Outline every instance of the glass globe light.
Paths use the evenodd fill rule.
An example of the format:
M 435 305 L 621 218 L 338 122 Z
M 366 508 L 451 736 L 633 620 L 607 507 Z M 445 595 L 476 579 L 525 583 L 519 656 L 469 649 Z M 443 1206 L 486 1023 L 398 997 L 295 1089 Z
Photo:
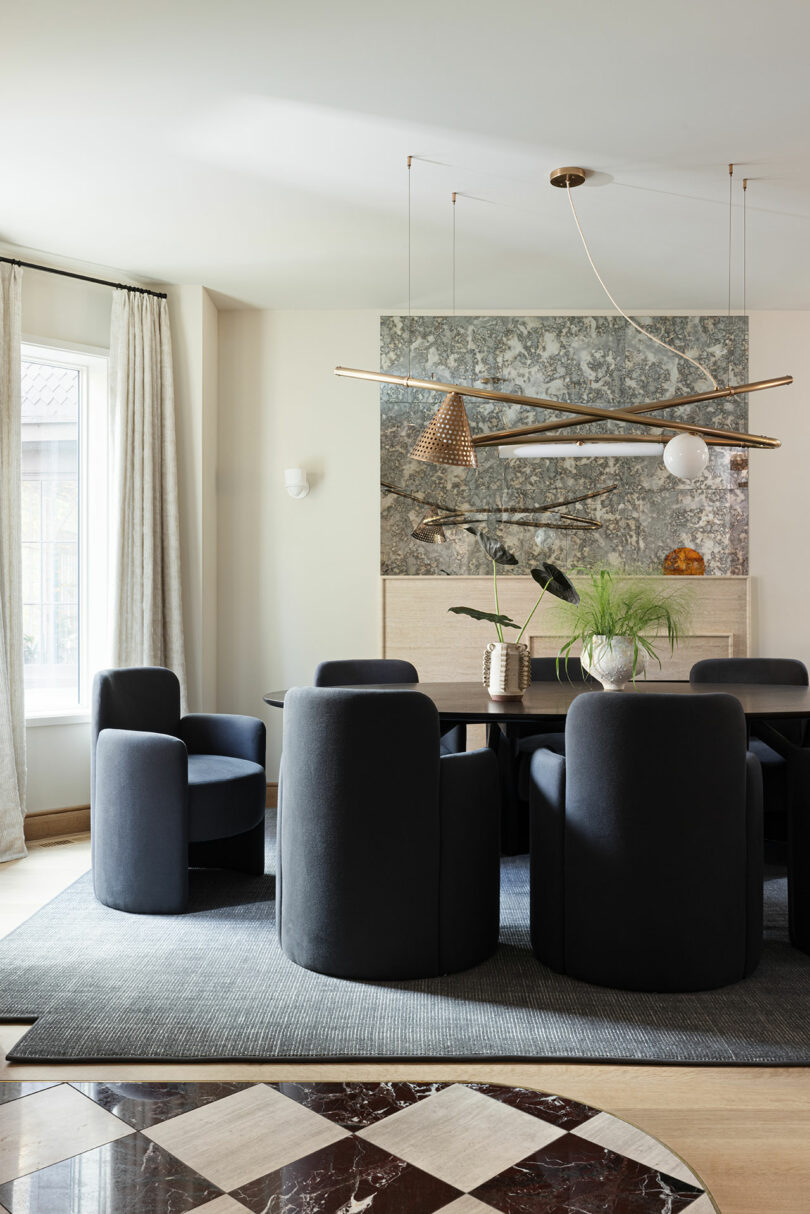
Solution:
M 691 480 L 701 476 L 707 465 L 709 457 L 709 449 L 704 440 L 698 435 L 684 432 L 669 440 L 664 449 L 663 458 L 665 466 L 670 473 L 680 479 Z

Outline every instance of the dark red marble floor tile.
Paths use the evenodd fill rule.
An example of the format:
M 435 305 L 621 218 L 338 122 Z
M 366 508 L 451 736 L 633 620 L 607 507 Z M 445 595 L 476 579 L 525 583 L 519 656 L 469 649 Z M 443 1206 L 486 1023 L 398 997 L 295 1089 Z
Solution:
M 355 1132 L 367 1127 L 402 1109 L 407 1107 L 450 1085 L 443 1083 L 382 1082 L 378 1083 L 288 1083 L 274 1084 L 281 1093 L 350 1131 Z
M 701 1195 L 702 1190 L 570 1134 L 566 1134 L 553 1143 L 516 1164 L 474 1190 L 473 1195 L 504 1214 L 656 1214 L 678 1214 Z
M 460 1191 L 362 1139 L 351 1137 L 322 1149 L 232 1192 L 233 1198 L 255 1214 L 344 1214 L 348 1211 L 372 1210 L 375 1214 L 433 1214 L 461 1195 Z
M 550 1123 L 562 1129 L 571 1130 L 596 1116 L 601 1111 L 567 1098 L 528 1089 L 503 1087 L 498 1085 L 473 1083 L 469 1086 L 504 1103 Z

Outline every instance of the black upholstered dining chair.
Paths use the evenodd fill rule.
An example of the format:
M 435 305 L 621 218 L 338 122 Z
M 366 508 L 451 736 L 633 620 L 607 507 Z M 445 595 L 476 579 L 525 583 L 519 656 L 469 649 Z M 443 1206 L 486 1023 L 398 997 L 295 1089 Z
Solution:
M 391 980 L 434 976 L 468 968 L 485 960 L 498 946 L 499 876 L 497 763 L 489 749 L 440 757 L 438 712 L 430 699 L 417 691 L 338 688 L 293 688 L 284 698 L 283 765 L 279 804 L 278 929 L 283 952 L 302 967 L 342 978 Z
M 94 677 L 91 736 L 91 831 L 94 892 L 99 901 L 118 910 L 151 914 L 176 914 L 187 910 L 189 867 L 225 868 L 252 874 L 264 873 L 264 828 L 266 793 L 264 722 L 253 717 L 219 714 L 180 714 L 180 685 L 174 672 L 157 666 L 103 670 Z
M 419 683 L 419 675 L 413 663 L 400 659 L 345 659 L 341 660 L 328 660 L 320 663 L 315 671 L 314 685 L 318 687 L 353 686 L 367 684 L 380 684 Z M 461 722 L 446 722 L 442 722 L 441 753 L 446 754 L 460 753 L 466 751 L 466 725 Z
M 789 798 L 787 761 L 777 748 L 779 741 L 775 733 L 794 746 L 802 747 L 807 739 L 808 721 L 801 719 L 780 718 L 751 724 L 749 748 L 759 759 L 762 766 L 764 798 L 764 829 L 769 857 L 784 860 L 787 846 Z M 690 671 L 690 683 L 695 684 L 752 684 L 808 686 L 808 671 L 804 664 L 797 659 L 755 658 L 731 658 L 727 659 L 708 659 L 697 662 Z
M 622 989 L 667 992 L 711 989 L 741 980 L 755 970 L 761 950 L 763 903 L 762 787 L 759 760 L 746 750 L 746 724 L 740 703 L 727 694 L 635 696 L 621 691 L 577 697 L 568 712 L 564 754 L 538 749 L 531 760 L 531 943 L 536 956 L 552 969 L 591 983 Z

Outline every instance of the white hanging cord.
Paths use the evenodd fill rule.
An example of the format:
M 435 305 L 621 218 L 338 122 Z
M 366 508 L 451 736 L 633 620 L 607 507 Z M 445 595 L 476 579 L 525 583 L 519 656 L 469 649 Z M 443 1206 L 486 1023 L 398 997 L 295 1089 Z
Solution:
M 743 182 L 743 315 L 747 317 L 747 208 L 746 203 L 747 197 L 748 179 L 744 177 Z
M 732 240 L 733 228 L 732 217 L 733 213 L 732 196 L 732 183 L 734 167 L 733 163 L 729 163 L 728 224 L 728 292 L 727 315 L 727 335 L 726 339 L 727 351 L 727 382 L 730 383 L 731 377 L 732 346 L 731 329 L 732 266 Z
M 584 234 L 578 219 L 570 187 L 567 183 L 566 187 L 571 210 L 588 259 L 596 277 L 608 298 L 617 311 L 632 327 L 658 345 L 683 358 L 694 366 L 709 379 L 715 389 L 719 390 L 719 384 L 707 369 L 700 362 L 651 334 L 628 316 L 618 304 L 610 292 L 599 272 L 593 260 Z
M 452 313 L 455 318 L 456 312 L 456 202 L 457 194 L 454 190 L 452 194 Z
M 408 182 L 408 236 L 407 265 L 408 291 L 408 314 L 407 333 L 408 355 L 408 379 L 411 375 L 411 350 L 412 346 L 411 333 L 411 323 L 412 275 L 412 268 L 411 249 L 412 239 L 411 208 L 412 182 L 411 167 L 413 158 L 410 154 L 407 158 Z

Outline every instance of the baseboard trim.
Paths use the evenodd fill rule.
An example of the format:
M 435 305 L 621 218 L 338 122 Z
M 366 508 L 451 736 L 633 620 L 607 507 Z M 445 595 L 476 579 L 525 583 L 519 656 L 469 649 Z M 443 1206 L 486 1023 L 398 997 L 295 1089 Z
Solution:
M 24 833 L 26 841 L 35 841 L 64 835 L 88 832 L 90 828 L 90 809 L 89 805 L 55 809 L 27 815 L 24 822 Z M 276 808 L 278 801 L 278 783 L 267 783 L 266 796 L 266 808 Z
M 90 832 L 90 805 L 85 805 L 56 809 L 27 815 L 24 822 L 24 834 L 26 841 L 35 841 L 65 835 Z

